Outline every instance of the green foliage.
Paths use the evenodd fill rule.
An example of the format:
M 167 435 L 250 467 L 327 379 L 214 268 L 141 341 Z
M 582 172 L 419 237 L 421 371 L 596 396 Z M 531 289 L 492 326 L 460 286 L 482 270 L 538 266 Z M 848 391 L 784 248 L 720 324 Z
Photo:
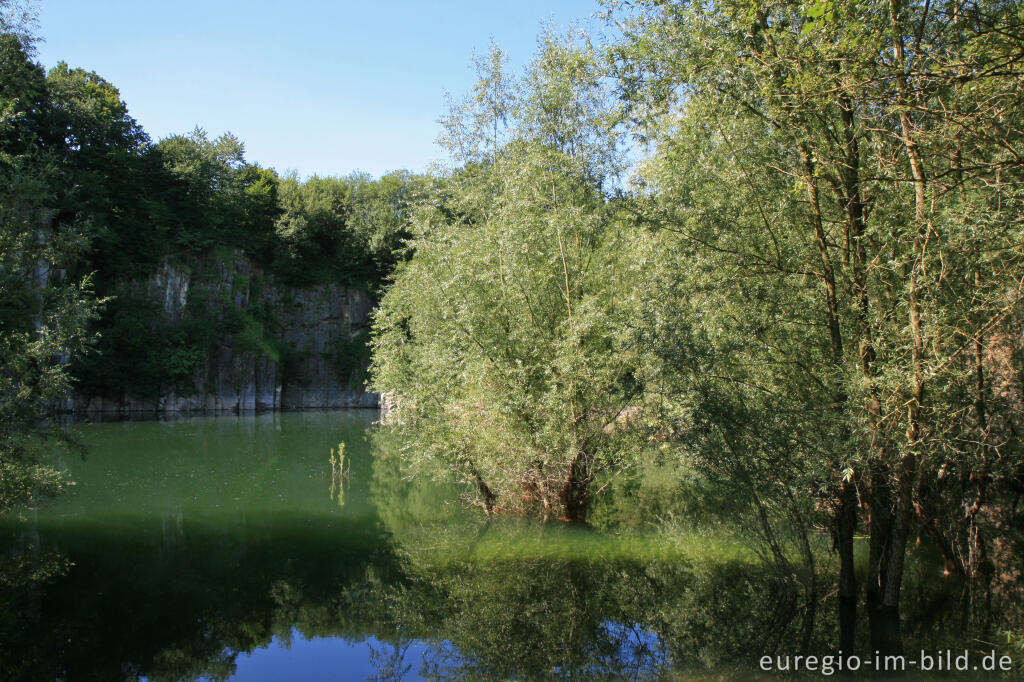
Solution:
M 282 213 L 276 224 L 277 236 L 282 245 L 275 263 L 275 271 L 286 281 L 301 285 L 340 281 L 374 291 L 392 270 L 408 234 L 405 228 L 412 206 L 423 197 L 429 184 L 427 177 L 399 171 L 374 180 L 365 175 L 355 174 L 343 178 L 314 176 L 302 182 L 295 174 L 282 179 L 280 189 Z
M 257 308 L 244 311 L 234 307 L 228 308 L 230 320 L 226 326 L 227 331 L 231 333 L 234 347 L 239 351 L 257 354 L 264 354 L 276 363 L 281 363 L 285 353 L 284 344 L 271 333 L 270 328 L 274 323 L 271 313 L 264 308 Z
M 347 377 L 349 389 L 357 389 L 365 384 L 366 372 L 371 356 L 369 330 L 364 329 L 351 336 L 344 334 L 339 334 L 335 340 L 334 348 L 329 352 L 328 357 L 338 377 L 343 379 Z
M 743 495 L 743 488 L 727 480 L 712 479 L 695 466 L 685 461 L 664 442 L 658 449 L 648 448 L 637 460 L 636 465 L 619 476 L 598 483 L 608 486 L 607 492 L 596 502 L 588 521 L 595 527 L 614 532 L 640 532 L 666 530 L 707 532 L 723 523 L 737 525 L 751 511 Z
M 20 181 L 32 182 L 23 157 L 32 157 L 48 211 L 37 215 L 41 226 L 75 225 L 75 234 L 89 239 L 74 246 L 79 257 L 49 259 L 74 281 L 90 278 L 100 296 L 114 299 L 90 328 L 101 335 L 95 355 L 75 358 L 70 367 L 84 396 L 159 398 L 172 391 L 187 394 L 217 343 L 230 341 L 237 353 L 261 353 L 287 366 L 297 353 L 275 337 L 276 322 L 267 310 L 247 309 L 260 306 L 258 293 L 276 285 L 305 286 L 342 283 L 376 294 L 403 253 L 408 215 L 433 181 L 402 171 L 376 180 L 357 174 L 344 178 L 280 179 L 274 171 L 246 161 L 244 143 L 229 133 L 212 138 L 200 128 L 153 143 L 131 115 L 116 86 L 95 73 L 60 62 L 47 74 L 29 58 L 34 39 L 32 6 L 6 0 L 0 6 L 0 69 L 0 165 Z M 205 281 L 206 293 L 190 290 L 187 310 L 172 311 L 150 294 L 167 271 L 190 273 L 204 279 L 215 270 L 244 262 L 251 270 L 251 287 L 231 285 L 233 300 L 218 300 L 210 291 L 225 293 L 226 281 Z M 32 320 L 32 287 L 12 287 L 4 305 L 26 325 Z M 332 355 L 345 374 L 366 364 L 362 337 Z M 29 241 L 25 248 L 46 260 L 46 254 Z
M 34 32 L 38 25 L 38 12 L 35 0 L 0 0 L 0 35 L 10 36 L 16 39 L 27 57 L 33 57 L 35 53 L 35 44 L 38 39 Z
M 88 222 L 93 238 L 88 258 L 77 265 L 76 272 L 83 274 L 98 271 L 97 286 L 101 292 L 108 293 L 114 279 L 148 274 L 154 269 L 165 249 L 169 224 L 162 218 L 162 208 L 153 191 L 169 182 L 151 158 L 149 138 L 129 113 L 116 88 L 97 74 L 61 62 L 47 74 L 44 136 L 47 144 L 59 157 L 63 180 L 57 187 L 59 220 Z
M 42 110 L 45 97 L 45 78 L 43 69 L 29 60 L 21 41 L 16 36 L 6 33 L 0 33 L 0 67 L 4 76 L 0 84 L 0 97 L 2 101 L 0 113 L 0 162 L 8 164 L 15 163 L 19 157 L 28 153 L 39 143 Z
M 337 178 L 320 178 L 315 176 L 301 183 L 296 174 L 283 179 L 281 186 L 281 203 L 283 211 L 275 229 L 286 247 L 277 269 L 291 280 L 309 284 L 327 279 L 354 266 L 358 268 L 366 268 L 366 254 L 357 240 L 346 228 L 348 219 L 350 187 L 344 180 Z
M 348 179 L 351 184 L 351 211 L 348 227 L 366 247 L 375 268 L 374 273 L 377 282 L 384 282 L 391 274 L 396 264 L 404 258 L 405 241 L 411 236 L 408 230 L 408 224 L 415 206 L 427 198 L 436 180 L 428 175 L 419 175 L 404 171 L 393 171 L 374 181 L 364 174 L 351 174 Z
M 156 399 L 170 392 L 189 395 L 195 391 L 194 376 L 204 363 L 208 350 L 218 331 L 214 321 L 209 318 L 204 308 L 193 309 L 181 320 L 171 320 L 163 311 L 161 303 L 145 292 L 130 289 L 122 291 L 107 304 L 104 316 L 95 328 L 100 336 L 97 352 L 79 359 L 72 369 L 79 382 L 79 389 L 83 394 L 121 400 L 127 395 Z
M 160 141 L 153 152 L 172 181 L 162 195 L 170 218 L 174 221 L 170 237 L 179 245 L 197 254 L 217 245 L 241 249 L 258 261 L 269 262 L 275 249 L 274 224 L 281 211 L 277 199 L 278 181 L 275 173 L 245 161 L 243 143 L 228 132 L 211 141 L 203 129 L 197 128 L 187 135 L 175 135 Z
M 212 139 L 201 129 L 153 144 L 130 115 L 116 88 L 97 74 L 60 63 L 46 75 L 25 56 L 22 38 L 3 33 L 0 54 L 6 75 L 0 88 L 5 100 L 0 121 L 0 163 L 8 163 L 12 174 L 22 173 L 16 159 L 34 149 L 62 180 L 46 187 L 52 194 L 47 222 L 76 225 L 90 233 L 89 246 L 78 245 L 83 257 L 61 263 L 76 280 L 93 274 L 99 294 L 115 298 L 92 329 L 102 335 L 97 354 L 76 359 L 71 368 L 83 394 L 119 399 L 127 395 L 156 398 L 173 391 L 186 394 L 195 390 L 194 379 L 218 339 L 231 334 L 238 352 L 258 352 L 283 362 L 294 354 L 269 332 L 275 323 L 262 311 L 235 310 L 237 300 L 212 307 L 194 291 L 182 316 L 173 315 L 147 293 L 162 267 L 201 273 L 244 258 L 256 268 L 255 279 L 262 283 L 264 269 L 288 285 L 309 285 L 342 282 L 375 292 L 392 268 L 405 236 L 404 225 L 410 205 L 419 197 L 427 180 L 405 173 L 393 173 L 377 181 L 364 176 L 317 179 L 302 183 L 245 161 L 243 144 L 229 133 Z M 362 352 L 353 345 L 338 357 L 346 363 Z M 6 305 L 18 306 L 19 297 L 13 289 Z M 21 319 L 31 319 L 26 308 Z
M 1024 95 L 1020 65 L 1021 15 L 1006 3 L 857 2 L 665 3 L 651 1 L 617 9 L 625 38 L 615 49 L 616 67 L 629 111 L 656 152 L 644 170 L 637 212 L 650 227 L 680 235 L 670 257 L 679 267 L 660 276 L 657 315 L 666 321 L 660 340 L 675 431 L 710 470 L 745 484 L 761 505 L 786 504 L 803 524 L 809 516 L 798 501 L 815 494 L 844 558 L 851 559 L 858 510 L 870 517 L 865 600 L 873 614 L 897 610 L 908 540 L 926 534 L 961 573 L 983 582 L 995 543 L 985 547 L 974 524 L 999 517 L 985 532 L 1003 536 L 1019 495 L 1023 452 L 1018 445 L 1020 393 L 999 388 L 1020 375 L 1017 367 L 1021 284 L 1020 165 Z M 857 601 L 851 572 L 840 585 Z
M 49 123 L 53 128 L 51 134 L 63 143 L 72 156 L 67 161 L 74 167 L 116 167 L 124 163 L 123 155 L 137 153 L 148 140 L 136 121 L 128 115 L 126 104 L 121 100 L 119 92 L 113 85 L 93 72 L 78 68 L 72 70 L 65 62 L 60 62 L 47 74 L 47 92 L 50 104 Z M 93 193 L 101 188 L 97 186 L 88 189 Z M 83 198 L 93 198 L 89 193 L 83 193 Z
M 64 361 L 85 351 L 91 338 L 87 328 L 97 309 L 89 278 L 72 278 L 61 271 L 73 262 L 89 243 L 83 224 L 55 220 L 54 191 L 58 178 L 53 155 L 41 145 L 39 105 L 43 82 L 41 69 L 29 61 L 21 39 L 0 32 L 0 233 L 0 512 L 35 499 L 38 495 L 57 491 L 61 482 L 58 472 L 37 462 L 40 444 L 61 431 L 42 422 L 53 406 L 67 397 L 72 384 Z
M 493 160 L 498 150 L 510 140 L 509 128 L 518 106 L 517 81 L 506 73 L 507 58 L 501 49 L 492 42 L 488 55 L 473 54 L 473 62 L 477 75 L 477 80 L 471 92 L 456 102 L 449 97 L 450 112 L 441 119 L 442 131 L 438 140 L 456 160 L 466 165 L 483 164 Z
M 617 136 L 600 61 L 585 35 L 563 41 L 548 36 L 522 80 L 505 75 L 503 54 L 493 46 L 489 59 L 477 58 L 478 84 L 445 118 L 442 140 L 462 167 L 452 171 L 412 216 L 411 260 L 400 267 L 376 315 L 372 383 L 376 390 L 395 393 L 401 406 L 397 419 L 414 425 L 416 461 L 424 465 L 436 459 L 477 491 L 479 502 L 488 510 L 522 511 L 579 521 L 585 518 L 593 480 L 603 472 L 619 470 L 639 453 L 646 429 L 647 357 L 637 335 L 633 315 L 647 288 L 645 267 L 652 241 L 628 228 L 602 190 L 606 176 L 617 168 Z
M 345 283 L 383 296 L 373 331 L 372 383 L 393 396 L 412 471 L 453 477 L 488 510 L 561 518 L 636 529 L 650 520 L 622 513 L 624 499 L 642 499 L 651 517 L 685 519 L 715 515 L 735 489 L 743 491 L 763 542 L 780 567 L 799 554 L 806 574 L 816 571 L 807 529 L 827 524 L 850 567 L 860 510 L 869 512 L 866 596 L 872 608 L 896 610 L 908 541 L 922 534 L 970 581 L 995 580 L 1000 539 L 1015 522 L 1024 468 L 1021 315 L 1024 83 L 1022 14 L 1014 3 L 984 2 L 609 2 L 623 37 L 605 56 L 584 33 L 542 34 L 536 56 L 522 75 L 509 74 L 499 48 L 475 59 L 479 82 L 444 118 L 442 137 L 455 166 L 439 177 L 411 175 L 283 178 L 246 160 L 241 140 L 200 130 L 152 143 L 130 115 L 116 88 L 95 73 L 59 64 L 46 75 L 31 59 L 31 11 L 0 1 L 0 339 L 0 457 L 7 504 L 57 480 L 33 461 L 39 418 L 71 388 L 66 357 L 84 392 L 115 397 L 189 392 L 212 350 L 229 339 L 235 352 L 263 353 L 286 367 L 298 353 L 278 339 L 272 312 L 250 303 L 266 285 L 304 286 Z M 366 337 L 340 337 L 327 354 L 340 375 L 357 382 L 367 359 Z M 194 277 L 184 307 L 153 299 L 150 283 L 165 265 Z M 622 189 L 627 134 L 649 151 L 630 193 Z M 97 323 L 90 289 L 93 271 L 100 296 L 114 295 Z M 801 530 L 804 546 L 777 536 L 781 517 Z M 98 330 L 100 354 L 80 355 Z M 664 442 L 669 453 L 650 454 L 651 441 Z M 468 601 L 494 596 L 470 586 Z M 253 268 L 229 272 L 236 260 Z

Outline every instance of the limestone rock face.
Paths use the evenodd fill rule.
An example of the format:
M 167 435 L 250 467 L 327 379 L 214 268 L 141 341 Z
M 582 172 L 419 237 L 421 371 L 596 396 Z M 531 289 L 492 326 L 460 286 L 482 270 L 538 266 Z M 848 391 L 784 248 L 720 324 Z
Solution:
M 365 343 L 374 299 L 365 291 L 339 283 L 301 288 L 284 286 L 258 270 L 239 252 L 230 258 L 198 264 L 190 270 L 164 263 L 144 285 L 151 298 L 161 303 L 166 320 L 176 322 L 186 314 L 186 306 L 197 302 L 216 316 L 247 320 L 240 333 L 222 332 L 208 348 L 201 368 L 193 375 L 191 388 L 151 398 L 135 397 L 126 390 L 119 396 L 76 395 L 70 406 L 76 412 L 128 414 L 175 412 L 206 412 L 378 406 L 378 395 L 366 391 L 362 380 L 365 368 Z
M 359 334 L 367 329 L 374 302 L 364 291 L 333 285 L 274 293 L 274 303 L 284 324 L 283 339 L 298 354 L 283 377 L 280 406 L 286 409 L 306 407 L 377 407 L 378 395 L 366 393 L 358 381 L 356 368 L 345 367 L 339 348 L 358 343 Z

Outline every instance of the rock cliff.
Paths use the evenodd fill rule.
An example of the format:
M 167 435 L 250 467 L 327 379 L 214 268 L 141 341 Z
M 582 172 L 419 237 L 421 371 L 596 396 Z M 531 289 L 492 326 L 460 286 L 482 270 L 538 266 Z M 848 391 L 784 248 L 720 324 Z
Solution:
M 174 324 L 200 308 L 211 322 L 211 342 L 201 351 L 204 356 L 186 385 L 149 397 L 133 395 L 129 387 L 116 395 L 76 395 L 71 406 L 76 412 L 130 414 L 173 412 L 206 412 L 340 407 L 378 407 L 378 395 L 365 391 L 366 342 L 373 299 L 367 292 L 342 284 L 324 284 L 307 287 L 286 286 L 259 271 L 240 253 L 227 258 L 213 258 L 188 268 L 165 263 L 145 282 L 135 283 L 161 308 L 165 324 Z M 154 325 L 154 335 L 161 327 Z

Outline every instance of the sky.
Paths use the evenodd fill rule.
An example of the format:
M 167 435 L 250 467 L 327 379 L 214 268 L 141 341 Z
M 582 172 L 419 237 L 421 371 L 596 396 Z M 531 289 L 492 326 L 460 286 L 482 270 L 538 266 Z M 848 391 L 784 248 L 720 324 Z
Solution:
M 485 53 L 492 38 L 509 56 L 511 68 L 520 69 L 532 56 L 543 24 L 601 26 L 590 16 L 600 10 L 596 0 L 360 1 L 275 0 L 141 2 L 137 0 L 39 0 L 37 59 L 48 69 L 61 61 L 93 71 L 117 87 L 131 114 L 155 140 L 201 126 L 213 137 L 230 130 L 246 144 L 246 158 L 282 172 L 293 169 L 301 175 L 344 175 L 357 170 L 376 175 L 403 168 L 419 173 L 445 154 L 434 142 L 439 130 L 437 119 L 446 112 L 445 91 L 461 97 L 475 82 L 470 60 L 474 51 Z

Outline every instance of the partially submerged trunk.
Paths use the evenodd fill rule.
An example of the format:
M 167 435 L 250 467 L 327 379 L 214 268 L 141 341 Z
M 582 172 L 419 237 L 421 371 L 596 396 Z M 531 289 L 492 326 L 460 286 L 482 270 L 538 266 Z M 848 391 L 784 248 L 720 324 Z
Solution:
M 915 227 L 908 273 L 908 305 L 912 368 L 911 376 L 912 390 L 910 399 L 906 402 L 908 426 L 904 453 L 880 457 L 870 472 L 871 502 L 870 552 L 867 595 L 873 649 L 882 653 L 902 654 L 899 612 L 899 604 L 907 545 L 915 519 L 914 498 L 921 443 L 924 436 L 921 423 L 921 410 L 924 399 L 924 339 L 922 327 L 920 278 L 925 274 L 925 248 L 932 231 L 927 213 L 925 169 L 915 137 L 915 128 L 907 111 L 912 99 L 905 78 L 906 65 L 903 24 L 905 18 L 900 0 L 890 0 L 890 21 L 894 30 L 893 57 L 901 72 L 895 81 L 899 102 L 900 140 L 907 155 L 914 185 Z
M 825 234 L 813 156 L 807 146 L 801 145 L 801 150 L 815 242 L 821 263 L 821 276 L 825 297 L 825 311 L 832 356 L 831 361 L 837 376 L 833 399 L 835 411 L 841 422 L 849 406 L 847 396 L 838 380 L 843 368 L 844 356 L 835 273 Z M 857 525 L 858 496 L 853 481 L 846 479 L 840 485 L 833 516 L 835 547 L 839 555 L 839 603 L 840 650 L 851 653 L 854 647 L 857 604 L 857 588 L 854 571 L 854 536 Z M 861 222 L 864 213 L 859 206 L 859 178 L 855 175 L 847 181 L 845 193 L 849 195 L 848 206 L 857 206 L 850 214 L 848 225 Z M 847 164 L 857 162 L 859 154 L 853 128 L 852 108 L 846 101 L 844 110 L 849 113 L 844 119 L 847 138 Z M 844 443 L 849 437 L 845 426 L 840 426 L 844 430 L 841 439 Z
M 836 515 L 836 547 L 839 557 L 839 575 L 838 579 L 839 599 L 838 603 L 840 634 L 840 650 L 849 653 L 854 652 L 858 591 L 855 575 L 854 556 L 854 537 L 857 525 L 857 512 L 858 498 L 854 483 L 850 481 L 844 481 L 840 488 L 839 506 Z
M 573 523 L 585 523 L 589 501 L 590 485 L 592 481 L 592 476 L 589 471 L 589 459 L 584 452 L 578 452 L 570 464 L 565 481 L 560 494 L 560 502 L 564 511 L 563 520 Z
M 489 514 L 493 513 L 495 509 L 496 496 L 480 474 L 476 466 L 471 464 L 471 472 L 473 476 L 482 500 L 485 511 Z

